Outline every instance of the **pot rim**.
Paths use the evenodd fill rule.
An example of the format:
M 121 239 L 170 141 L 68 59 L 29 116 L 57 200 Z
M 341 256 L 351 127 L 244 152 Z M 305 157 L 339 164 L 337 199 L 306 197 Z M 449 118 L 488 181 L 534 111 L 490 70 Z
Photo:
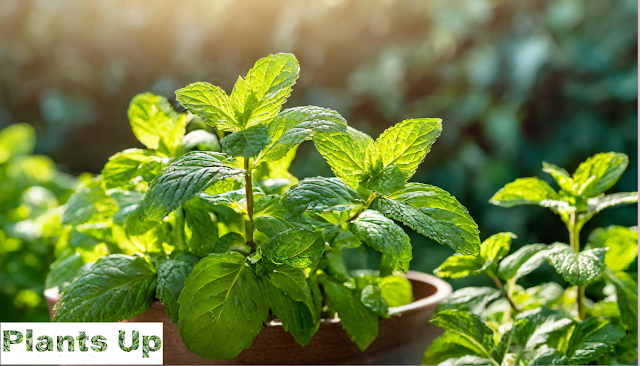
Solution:
M 405 276 L 407 279 L 427 283 L 435 287 L 436 291 L 434 294 L 405 305 L 389 308 L 389 315 L 394 316 L 415 312 L 422 308 L 437 304 L 448 297 L 452 292 L 452 286 L 441 278 L 421 272 L 409 270 Z M 57 288 L 52 288 L 44 290 L 44 295 L 46 299 L 56 303 L 60 300 L 60 295 Z M 282 324 L 277 318 L 264 323 L 268 326 L 281 326 Z M 340 319 L 337 317 L 330 319 L 324 319 L 322 323 L 339 323 Z

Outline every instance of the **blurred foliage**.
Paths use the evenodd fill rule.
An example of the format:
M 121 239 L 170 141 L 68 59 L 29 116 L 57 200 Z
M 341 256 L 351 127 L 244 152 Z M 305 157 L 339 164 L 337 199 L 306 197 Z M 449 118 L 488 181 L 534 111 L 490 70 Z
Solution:
M 147 90 L 175 100 L 174 90 L 201 79 L 230 90 L 235 80 L 233 75 L 244 74 L 254 60 L 270 53 L 293 52 L 304 69 L 289 102 L 291 106 L 311 104 L 336 109 L 353 126 L 374 135 L 407 117 L 442 117 L 444 132 L 418 171 L 414 180 L 439 186 L 457 196 L 480 225 L 482 239 L 500 231 L 512 231 L 519 236 L 513 246 L 536 242 L 569 241 L 563 225 L 542 208 L 516 208 L 508 210 L 490 205 L 487 200 L 506 183 L 523 176 L 535 176 L 552 181 L 538 173 L 544 160 L 572 170 L 587 157 L 601 151 L 620 151 L 630 156 L 630 167 L 614 189 L 621 191 L 637 190 L 637 2 L 633 0 L 553 0 L 535 1 L 477 0 L 383 1 L 331 0 L 308 2 L 286 0 L 275 3 L 256 0 L 203 2 L 112 1 L 0 1 L 0 126 L 25 121 L 33 124 L 42 137 L 36 149 L 76 172 L 87 171 L 97 173 L 111 154 L 137 144 L 130 132 L 126 116 L 128 101 L 136 94 Z M 415 234 L 413 269 L 430 272 L 452 252 Z M 299 177 L 331 174 L 327 165 L 309 143 L 301 145 L 291 171 Z M 612 223 L 632 227 L 638 220 L 635 206 L 610 211 L 591 220 L 584 233 Z M 523 280 L 523 285 L 532 286 L 555 275 L 547 265 Z M 487 284 L 474 279 L 452 281 L 454 286 Z M 378 265 L 374 253 L 365 264 Z
M 53 248 L 62 230 L 60 222 L 60 205 L 65 202 L 73 190 L 75 179 L 56 170 L 53 162 L 49 157 L 41 155 L 32 155 L 36 140 L 34 128 L 27 124 L 14 124 L 0 132 L 0 320 L 7 321 L 48 320 L 48 312 L 46 302 L 43 296 L 45 278 L 49 265 L 53 259 Z

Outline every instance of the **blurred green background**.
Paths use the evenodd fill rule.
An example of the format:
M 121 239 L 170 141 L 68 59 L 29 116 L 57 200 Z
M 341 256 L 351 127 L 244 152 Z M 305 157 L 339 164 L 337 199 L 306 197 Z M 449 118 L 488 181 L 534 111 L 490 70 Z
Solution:
M 84 172 L 98 173 L 110 155 L 129 147 L 141 147 L 130 131 L 126 111 L 131 97 L 147 90 L 175 101 L 174 90 L 194 81 L 207 81 L 230 91 L 238 75 L 244 75 L 257 59 L 276 52 L 293 52 L 301 63 L 301 75 L 286 107 L 311 104 L 336 109 L 353 126 L 375 136 L 388 127 L 409 117 L 442 117 L 444 131 L 412 180 L 438 185 L 454 194 L 469 210 L 481 228 L 481 239 L 504 230 L 519 235 L 513 246 L 569 240 L 561 220 L 546 209 L 530 206 L 506 209 L 490 205 L 487 201 L 500 187 L 518 177 L 537 176 L 552 182 L 541 170 L 543 160 L 565 167 L 570 171 L 595 152 L 612 151 L 628 153 L 631 165 L 612 192 L 637 190 L 637 83 L 637 0 L 543 0 L 539 1 L 453 0 L 195 1 L 47 1 L 1 0 L 0 5 L 0 129 L 21 121 L 35 126 L 37 137 L 36 153 L 51 157 L 61 171 L 74 175 Z M 0 320 L 47 320 L 46 305 L 40 296 L 45 270 L 52 257 L 45 253 L 30 255 L 31 268 L 18 268 L 15 257 L 32 253 L 33 244 L 10 246 L 8 238 L 0 237 L 0 253 L 16 252 L 0 263 Z M 415 253 L 411 268 L 430 273 L 453 251 L 421 236 L 411 235 Z M 332 173 L 310 142 L 301 145 L 291 171 L 300 178 Z M 606 210 L 585 227 L 583 242 L 593 228 L 615 224 L 629 226 L 637 224 L 637 206 Z M 546 265 L 523 280 L 525 286 L 545 280 L 563 281 Z M 456 287 L 489 283 L 483 277 L 449 281 Z M 375 257 L 352 257 L 353 265 L 375 266 Z

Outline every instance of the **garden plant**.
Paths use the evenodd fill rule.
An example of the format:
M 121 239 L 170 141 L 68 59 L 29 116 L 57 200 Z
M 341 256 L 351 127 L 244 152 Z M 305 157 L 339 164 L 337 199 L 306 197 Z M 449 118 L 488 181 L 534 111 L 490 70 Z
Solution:
M 637 315 L 637 274 L 627 270 L 637 257 L 638 245 L 637 227 L 612 226 L 593 230 L 585 246 L 580 247 L 580 233 L 585 223 L 602 210 L 611 206 L 638 202 L 638 192 L 605 194 L 618 180 L 628 165 L 628 156 L 618 153 L 599 153 L 583 162 L 572 175 L 552 164 L 543 163 L 544 171 L 552 175 L 560 188 L 559 193 L 543 180 L 536 178 L 522 178 L 508 184 L 494 195 L 490 202 L 505 207 L 526 204 L 545 206 L 560 216 L 569 231 L 569 245 L 562 243 L 525 245 L 508 256 L 510 245 L 515 236 L 511 233 L 499 233 L 482 242 L 479 256 L 452 255 L 434 272 L 441 277 L 456 278 L 484 274 L 492 278 L 497 287 L 469 287 L 458 290 L 439 306 L 432 322 L 447 331 L 431 344 L 425 355 L 424 364 L 448 364 L 504 365 L 535 364 L 540 365 L 629 364 L 637 359 L 638 320 Z M 533 271 L 547 260 L 570 286 L 566 290 L 554 281 L 526 289 L 516 284 L 517 280 Z M 585 296 L 586 286 L 592 287 L 595 301 Z
M 163 302 L 170 320 L 178 324 L 180 336 L 189 350 L 207 359 L 227 360 L 249 347 L 269 316 L 277 317 L 300 345 L 308 344 L 323 320 L 337 315 L 350 339 L 363 351 L 377 337 L 379 318 L 393 315 L 391 308 L 413 302 L 411 283 L 404 277 L 412 257 L 411 242 L 398 222 L 468 257 L 481 254 L 478 227 L 463 205 L 445 191 L 435 186 L 408 182 L 443 129 L 439 119 L 408 119 L 388 129 L 376 139 L 352 128 L 336 111 L 310 105 L 281 110 L 299 75 L 299 63 L 292 54 L 277 54 L 258 60 L 244 78 L 239 76 L 230 96 L 217 86 L 199 81 L 175 92 L 178 101 L 189 113 L 176 113 L 166 99 L 146 93 L 133 98 L 128 113 L 133 133 L 148 149 L 128 149 L 111 157 L 100 175 L 85 183 L 68 201 L 62 220 L 70 234 L 60 243 L 70 251 L 53 265 L 49 282 L 63 293 L 56 307 L 55 321 L 119 321 L 143 314 L 155 299 Z M 334 178 L 315 177 L 299 181 L 287 171 L 299 144 L 310 139 L 334 171 Z M 383 254 L 379 270 L 347 270 L 341 252 L 364 244 Z
M 3 312 L 0 318 L 10 320 L 21 320 L 36 315 L 38 320 L 46 320 L 46 307 L 42 295 L 44 281 L 48 267 L 54 256 L 54 246 L 62 232 L 62 227 L 59 222 L 61 207 L 75 188 L 76 179 L 58 170 L 52 160 L 46 156 L 33 154 L 36 143 L 36 136 L 33 126 L 26 124 L 14 124 L 0 132 L 0 300 L 13 303 L 15 311 Z

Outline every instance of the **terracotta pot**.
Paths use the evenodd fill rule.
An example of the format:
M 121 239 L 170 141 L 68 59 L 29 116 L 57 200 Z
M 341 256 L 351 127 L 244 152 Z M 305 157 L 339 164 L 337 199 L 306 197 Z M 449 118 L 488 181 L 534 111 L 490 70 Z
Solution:
M 172 323 L 166 315 L 164 305 L 159 301 L 155 301 L 145 313 L 128 321 L 135 322 L 164 322 L 164 363 L 174 365 L 185 364 L 328 364 L 419 364 L 426 347 L 443 332 L 428 322 L 434 313 L 436 306 L 453 292 L 451 286 L 444 281 L 434 276 L 410 270 L 406 276 L 412 282 L 415 301 L 411 304 L 389 309 L 393 316 L 387 319 L 380 319 L 378 338 L 362 353 L 341 328 L 340 319 L 325 319 L 309 344 L 304 347 L 300 346 L 289 333 L 285 332 L 281 324 L 277 319 L 266 323 L 262 331 L 258 334 L 250 348 L 245 350 L 233 359 L 224 361 L 206 360 L 186 349 L 179 335 L 177 325 Z M 52 317 L 53 313 L 52 308 L 59 298 L 57 292 L 49 290 L 45 292 Z

